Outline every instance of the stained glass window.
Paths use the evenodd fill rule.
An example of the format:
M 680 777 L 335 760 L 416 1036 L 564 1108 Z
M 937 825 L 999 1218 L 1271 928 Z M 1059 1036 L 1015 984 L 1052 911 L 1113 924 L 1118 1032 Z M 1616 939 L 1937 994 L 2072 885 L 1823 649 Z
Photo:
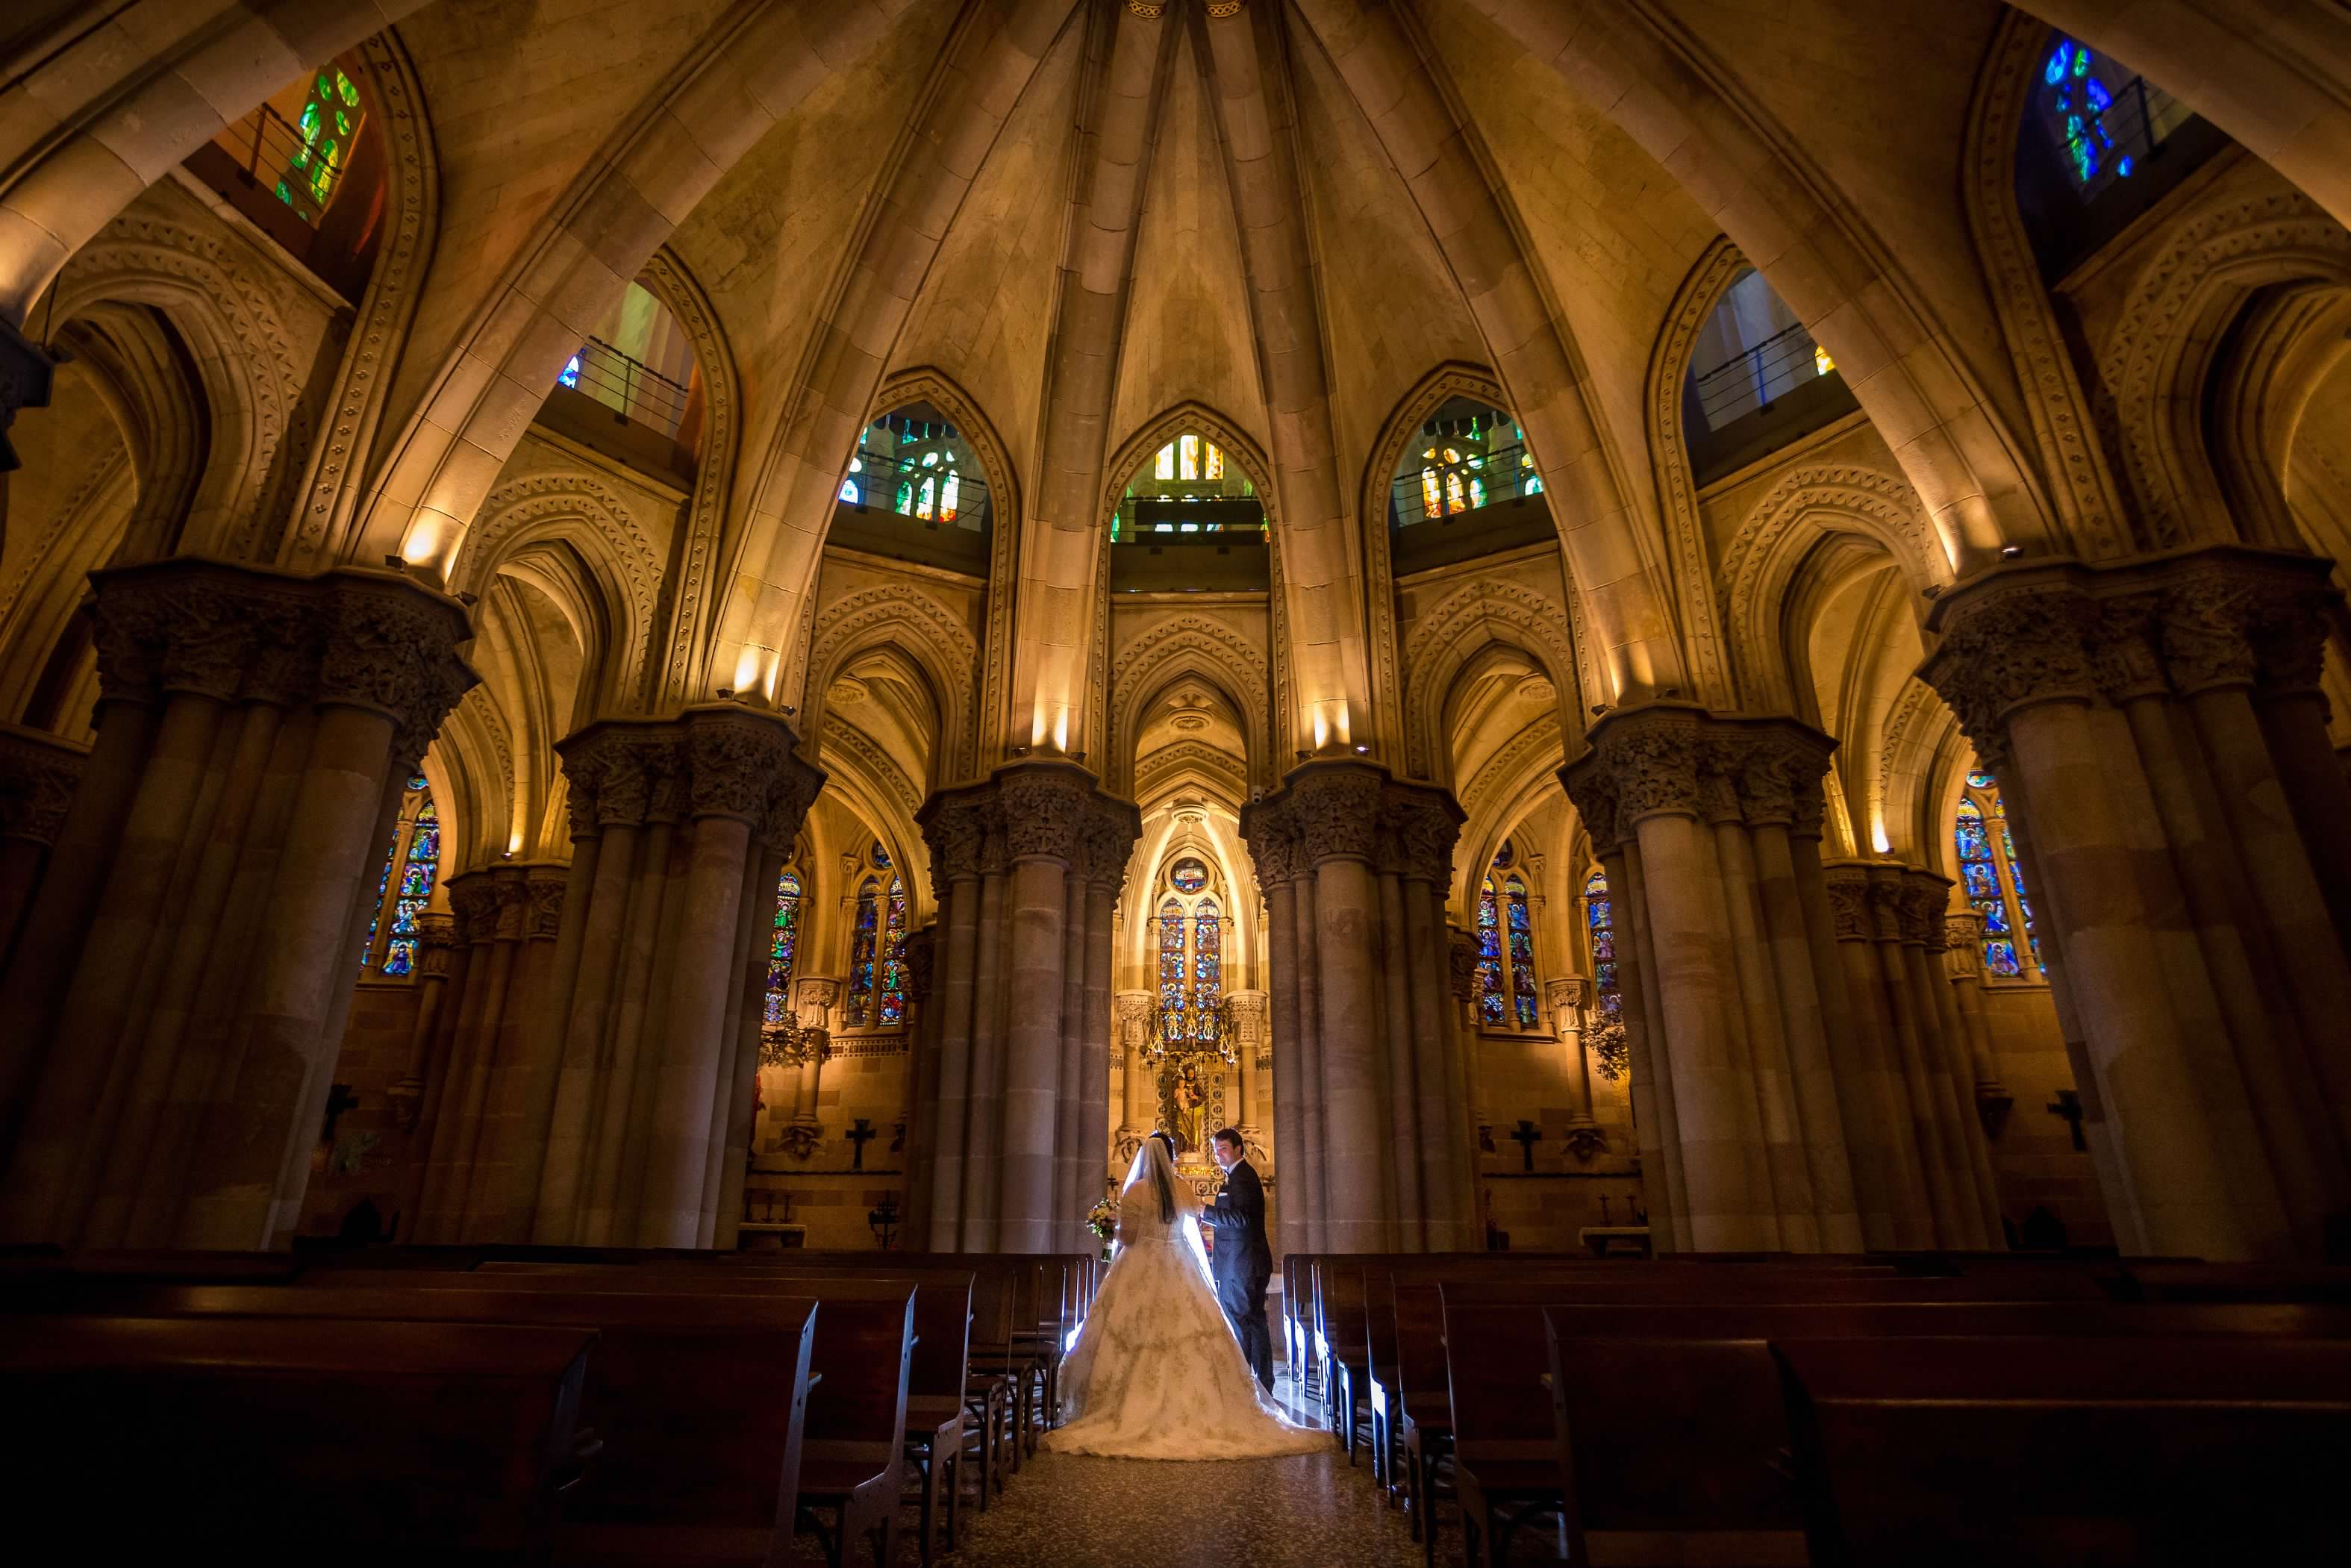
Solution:
M 873 1014 L 880 925 L 882 915 L 878 879 L 868 878 L 856 898 L 850 969 L 848 999 L 842 1020 L 846 1028 L 866 1027 Z
M 1503 977 L 1502 946 L 1498 901 L 1492 879 L 1489 877 L 1482 883 L 1477 918 L 1478 960 L 1475 972 L 1474 994 L 1480 1025 L 1499 1029 L 1506 1024 L 1506 996 Z
M 782 1022 L 788 1004 L 788 989 L 795 962 L 802 886 L 798 875 L 788 867 L 780 875 L 768 965 L 764 1021 L 770 1024 Z
M 1178 892 L 1188 894 L 1199 892 L 1207 883 L 1207 867 L 1197 859 L 1186 859 L 1177 862 L 1171 871 L 1170 883 Z
M 872 845 L 869 852 L 871 862 L 876 868 L 886 870 L 891 868 L 892 862 L 885 847 L 877 840 Z
M 1594 989 L 1602 1013 L 1613 1019 L 1621 1015 L 1622 1005 L 1612 903 L 1604 869 L 1594 867 L 1584 887 L 1587 925 L 1590 937 L 1594 975 Z
M 1508 879 L 1504 890 L 1512 1004 L 1517 1028 L 1533 1030 L 1539 1024 L 1539 1008 L 1535 987 L 1535 972 L 1528 894 L 1523 882 L 1514 874 Z
M 2047 972 L 2001 794 L 1991 776 L 1979 768 L 1969 771 L 1954 823 L 1954 843 L 1963 894 L 1983 920 L 1982 951 L 1984 966 L 1991 976 L 2002 978 L 2039 977 Z
M 1216 1002 L 1221 998 L 1221 915 L 1214 898 L 1200 901 L 1194 917 L 1193 994 L 1197 1022 L 1196 1038 L 1212 1041 L 1215 1036 Z
M 568 388 L 577 389 L 582 371 L 582 358 L 583 350 L 571 355 L 559 375 L 559 384 Z
M 1495 870 L 1507 870 L 1512 865 L 1515 858 L 1515 852 L 1511 841 L 1506 839 L 1497 852 L 1492 863 Z
M 374 968 L 390 977 L 406 977 L 414 971 L 421 929 L 418 920 L 428 907 L 437 873 L 441 827 L 426 779 L 419 773 L 408 779 L 392 841 L 379 878 L 377 902 L 362 956 L 362 969 Z
M 886 1028 L 903 1024 L 905 1016 L 907 967 L 904 961 L 907 909 L 903 879 L 893 876 L 889 888 L 883 952 L 881 968 L 878 1023 Z
M 348 166 L 364 115 L 360 89 L 344 73 L 329 64 L 316 73 L 290 129 L 290 146 L 275 185 L 275 194 L 306 221 L 315 226 L 333 199 L 343 170 Z M 274 111 L 263 111 L 275 120 Z
M 1171 895 L 1163 902 L 1160 912 L 1158 984 L 1163 1012 L 1179 1019 L 1186 1014 L 1188 990 L 1186 958 L 1186 920 L 1182 902 Z

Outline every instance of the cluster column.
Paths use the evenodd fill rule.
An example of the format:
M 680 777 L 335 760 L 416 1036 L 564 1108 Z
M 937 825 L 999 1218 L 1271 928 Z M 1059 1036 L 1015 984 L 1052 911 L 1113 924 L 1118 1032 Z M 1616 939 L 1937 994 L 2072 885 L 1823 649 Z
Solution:
M 49 853 L 81 778 L 88 748 L 50 734 L 10 724 L 0 724 L 0 956 L 8 952 L 46 868 Z
M 2319 680 L 2326 631 L 2343 607 L 2323 559 L 2232 546 L 2090 565 L 2064 559 L 2006 563 L 1945 592 L 1928 620 L 1939 642 L 1920 672 L 1950 706 L 2002 791 L 2027 874 L 2106 1202 L 2124 1250 L 2233 1259 L 2323 1258 L 2351 1225 L 2351 789 L 2327 744 Z
M 444 941 L 465 951 L 461 962 L 449 950 L 435 951 L 435 936 L 428 930 L 417 1029 L 422 1040 L 442 1032 L 443 1044 L 420 1077 L 432 1105 L 423 1182 L 407 1239 L 422 1242 L 528 1240 L 546 1133 L 544 1117 L 531 1113 L 549 1103 L 557 1061 L 542 1022 L 549 1002 L 549 981 L 562 919 L 568 869 L 558 864 L 501 864 L 454 877 L 447 883 L 453 915 Z
M 1461 812 L 1445 791 L 1395 782 L 1370 764 L 1332 760 L 1301 765 L 1277 794 L 1249 805 L 1241 821 L 1269 904 L 1270 1012 L 1282 1048 L 1273 1054 L 1276 1140 L 1289 1170 L 1281 1223 L 1281 1246 L 1313 1250 L 1453 1250 L 1476 1245 L 1467 1084 L 1448 1019 L 1449 977 L 1443 905 Z
M 1794 721 L 1713 714 L 1691 705 L 1662 703 L 1613 712 L 1592 728 L 1588 753 L 1562 770 L 1562 779 L 1590 829 L 1632 933 L 1630 974 L 1620 970 L 1644 1156 L 1656 1137 L 1657 1159 L 1643 1161 L 1653 1233 L 1661 1249 L 1860 1250 L 1865 1236 L 1848 1152 L 1849 1110 L 1840 1103 L 1832 1000 L 1824 985 L 1828 920 L 1817 851 L 1822 782 L 1834 742 Z
M 1091 774 L 1071 763 L 1038 761 L 1002 768 L 986 783 L 934 795 L 919 814 L 941 898 L 943 939 L 935 956 L 938 1093 L 914 1113 L 930 1119 L 926 1244 L 934 1250 L 1076 1251 L 1087 1246 L 1084 1221 L 1109 1134 L 1110 959 L 1116 892 L 1141 822 L 1134 806 L 1101 794 Z
M 89 1246 L 272 1247 L 291 1238 L 359 967 L 357 960 L 402 789 L 442 718 L 475 677 L 455 652 L 470 631 L 461 605 L 397 572 L 343 570 L 308 578 L 181 558 L 92 574 L 101 693 L 97 739 L 0 972 L 0 1153 L 10 1166 L 0 1200 L 0 1239 Z
M 546 1055 L 558 1065 L 543 1103 L 528 1108 L 526 1121 L 547 1127 L 529 1234 L 538 1242 L 695 1247 L 730 1243 L 737 1211 L 727 1204 L 748 1156 L 757 1094 L 762 977 L 755 961 L 771 916 L 774 884 L 823 775 L 795 755 L 796 736 L 779 716 L 747 706 L 718 704 L 690 707 L 674 719 L 600 721 L 559 744 L 572 810 L 573 857 L 549 1004 L 542 1013 Z

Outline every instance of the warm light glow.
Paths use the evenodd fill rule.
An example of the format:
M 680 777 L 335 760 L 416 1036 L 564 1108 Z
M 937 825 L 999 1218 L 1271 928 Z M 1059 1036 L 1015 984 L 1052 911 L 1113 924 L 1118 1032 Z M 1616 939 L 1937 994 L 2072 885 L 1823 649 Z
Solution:
M 761 678 L 762 651 L 755 646 L 747 645 L 738 656 L 731 689 L 739 694 L 758 690 Z
M 402 558 L 412 565 L 423 565 L 434 561 L 439 557 L 442 536 L 442 520 L 437 514 L 420 512 L 413 522 L 401 549 Z
M 515 832 L 511 833 L 507 853 L 511 856 L 519 852 L 523 842 L 521 831 L 517 829 Z
M 1814 360 L 1817 375 L 1825 375 L 1835 368 L 1834 361 L 1824 347 L 1815 343 L 1814 351 Z
M 1890 840 L 1882 822 L 1873 823 L 1872 833 L 1872 841 L 1875 850 L 1881 854 L 1887 854 L 1891 852 Z

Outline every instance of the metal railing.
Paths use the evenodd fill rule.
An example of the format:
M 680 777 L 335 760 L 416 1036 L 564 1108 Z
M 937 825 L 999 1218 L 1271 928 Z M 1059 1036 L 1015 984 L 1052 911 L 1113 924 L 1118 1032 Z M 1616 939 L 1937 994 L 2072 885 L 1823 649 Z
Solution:
M 989 498 L 984 474 L 976 463 L 950 470 L 942 465 L 925 466 L 917 460 L 905 460 L 861 447 L 857 455 L 858 468 L 844 476 L 837 497 L 841 504 L 853 504 L 974 531 L 986 530 Z M 946 481 L 950 475 L 956 480 L 952 496 L 947 495 Z M 931 486 L 926 504 L 923 486 L 927 480 Z
M 238 150 L 246 177 L 263 189 L 274 189 L 278 200 L 315 228 L 344 173 L 350 148 L 340 148 L 333 157 L 308 143 L 298 130 L 266 102 L 233 124 L 216 140 Z
M 1719 429 L 1733 420 L 1772 402 L 1798 386 L 1834 371 L 1834 361 L 1821 351 L 1808 329 L 1801 323 L 1785 329 L 1742 354 L 1694 378 L 1708 429 Z
M 690 389 L 598 339 L 591 338 L 567 363 L 558 379 L 559 384 L 580 392 L 632 421 L 674 438 L 684 416 Z
M 2138 162 L 2160 148 L 2168 135 L 2160 127 L 2176 108 L 2176 99 L 2139 77 L 2127 83 L 2098 118 L 2111 143 L 2098 148 L 2095 170 L 2086 181 L 2080 180 L 2078 166 L 2073 170 L 2081 199 L 2086 203 L 2137 172 Z M 2076 155 L 2060 136 L 2059 157 L 2071 162 Z
M 1453 464 L 1433 464 L 1398 476 L 1392 483 L 1392 524 L 1398 527 L 1459 515 L 1541 492 L 1538 470 L 1521 462 L 1527 452 L 1523 443 L 1515 443 Z

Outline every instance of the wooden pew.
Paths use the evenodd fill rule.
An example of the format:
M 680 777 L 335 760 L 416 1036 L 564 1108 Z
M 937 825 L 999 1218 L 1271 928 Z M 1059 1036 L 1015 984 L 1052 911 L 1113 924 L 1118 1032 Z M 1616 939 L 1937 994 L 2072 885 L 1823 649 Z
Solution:
M 2351 1561 L 2351 1513 L 2341 1505 L 2344 1456 L 2351 1451 L 2351 1341 L 2207 1336 L 2193 1338 L 1946 1338 L 1785 1341 L 1777 1343 L 1811 1561 L 1821 1568 L 1996 1563 L 2022 1568 L 2093 1563 L 2315 1563 Z
M 0 1397 L 16 1439 L 7 1479 L 21 1521 L 69 1532 L 76 1559 L 123 1563 L 183 1552 L 235 1561 L 291 1561 L 322 1555 L 357 1562 L 510 1563 L 544 1561 L 560 1487 L 569 1479 L 580 1391 L 596 1336 L 590 1330 L 438 1323 L 17 1316 L 0 1336 Z
M 895 1540 L 895 1510 L 903 1486 L 903 1457 L 916 1281 L 905 1278 L 872 1280 L 820 1272 L 803 1275 L 671 1261 L 655 1265 L 486 1265 L 468 1274 L 351 1275 L 370 1284 L 417 1283 L 421 1288 L 476 1289 L 494 1280 L 498 1288 L 554 1292 L 621 1290 L 680 1294 L 814 1294 L 819 1303 L 810 1370 L 818 1382 L 808 1400 L 797 1518 L 817 1536 L 833 1568 L 843 1568 L 851 1542 L 866 1541 L 884 1565 Z
M 817 1304 L 812 1293 L 746 1295 L 632 1292 L 591 1280 L 567 1290 L 496 1289 L 497 1275 L 428 1275 L 419 1272 L 392 1285 L 308 1284 L 273 1287 L 158 1286 L 85 1280 L 78 1292 L 80 1306 L 162 1316 L 257 1317 L 336 1322 L 362 1319 L 586 1327 L 603 1334 L 582 1398 L 580 1420 L 603 1440 L 593 1483 L 572 1495 L 559 1541 L 565 1561 L 723 1558 L 779 1565 L 790 1558 Z

